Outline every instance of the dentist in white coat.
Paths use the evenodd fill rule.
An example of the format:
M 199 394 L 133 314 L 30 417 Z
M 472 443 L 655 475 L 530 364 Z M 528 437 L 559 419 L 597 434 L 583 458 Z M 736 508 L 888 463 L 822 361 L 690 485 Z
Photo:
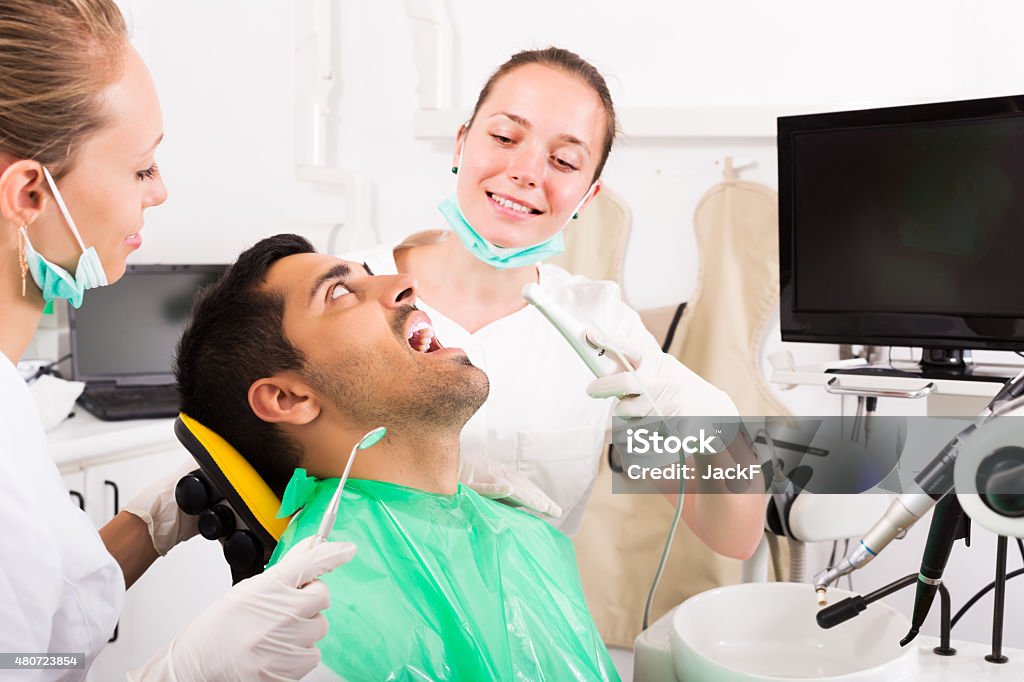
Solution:
M 127 589 L 159 556 L 195 533 L 195 525 L 180 517 L 167 480 L 154 485 L 97 533 L 83 512 L 72 503 L 49 453 L 41 424 L 16 364 L 33 337 L 47 301 L 64 300 L 77 308 L 90 288 L 112 284 L 124 273 L 126 257 L 140 246 L 144 210 L 162 203 L 168 195 L 153 155 L 163 136 L 161 109 L 147 68 L 127 40 L 124 20 L 113 0 L 0 0 L 0 529 L 0 654 L 85 654 L 78 668 L 5 672 L 20 680 L 81 679 L 114 629 Z M 168 680 L 297 679 L 316 667 L 320 654 L 314 645 L 328 629 L 320 611 L 330 603 L 327 590 L 317 577 L 352 558 L 355 547 L 345 543 L 297 546 L 278 566 L 232 588 L 130 678 Z

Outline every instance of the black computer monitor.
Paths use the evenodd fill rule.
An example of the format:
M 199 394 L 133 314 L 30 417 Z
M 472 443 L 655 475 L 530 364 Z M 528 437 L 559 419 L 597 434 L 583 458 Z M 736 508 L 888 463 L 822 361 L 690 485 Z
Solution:
M 107 382 L 124 385 L 174 384 L 173 361 L 175 348 L 191 312 L 193 301 L 198 290 L 218 280 L 228 266 L 220 264 L 128 264 L 121 280 L 112 285 L 87 291 L 80 311 L 69 307 L 69 320 L 73 378 L 91 383 Z
M 778 118 L 779 226 L 782 340 L 789 341 L 923 347 L 922 364 L 954 372 L 968 370 L 969 349 L 1024 350 L 1024 95 L 964 101 L 785 117 Z

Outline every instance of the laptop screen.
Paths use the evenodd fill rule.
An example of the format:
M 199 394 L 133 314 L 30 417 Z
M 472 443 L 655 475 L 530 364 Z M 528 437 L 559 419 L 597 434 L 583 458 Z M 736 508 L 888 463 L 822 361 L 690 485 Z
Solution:
M 226 270 L 226 265 L 129 265 L 122 279 L 113 285 L 89 290 L 80 309 L 75 310 L 69 306 L 69 324 L 74 378 L 86 382 L 113 381 L 119 384 L 173 384 L 172 362 L 176 345 L 190 314 L 193 300 L 199 289 L 215 281 Z

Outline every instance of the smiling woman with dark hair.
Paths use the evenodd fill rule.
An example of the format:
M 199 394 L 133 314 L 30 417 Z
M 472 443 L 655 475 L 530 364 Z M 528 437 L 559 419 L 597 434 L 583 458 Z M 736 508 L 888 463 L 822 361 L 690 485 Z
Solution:
M 563 513 L 551 522 L 570 536 L 578 529 L 594 482 L 611 416 L 649 416 L 657 405 L 664 415 L 734 417 L 737 410 L 728 396 L 664 352 L 622 297 L 616 284 L 574 275 L 542 261 L 564 250 L 562 231 L 601 193 L 602 174 L 616 133 L 616 116 L 606 80 L 594 66 L 567 49 L 553 47 L 516 53 L 493 73 L 479 94 L 471 119 L 458 129 L 453 153 L 454 193 L 438 206 L 451 230 L 416 233 L 397 246 L 385 246 L 360 254 L 376 273 L 404 273 L 418 280 L 419 306 L 432 317 L 438 335 L 464 348 L 473 361 L 489 373 L 492 389 L 487 403 L 462 431 L 464 481 L 472 481 L 473 471 L 499 463 L 535 483 Z M 712 550 L 730 557 L 747 558 L 761 539 L 763 510 L 755 495 L 686 495 L 682 515 L 689 526 Z M 624 347 L 637 370 L 595 379 L 562 337 L 520 294 L 526 284 L 537 284 L 549 297 Z M 495 497 L 517 494 L 517 482 L 511 479 L 496 487 Z

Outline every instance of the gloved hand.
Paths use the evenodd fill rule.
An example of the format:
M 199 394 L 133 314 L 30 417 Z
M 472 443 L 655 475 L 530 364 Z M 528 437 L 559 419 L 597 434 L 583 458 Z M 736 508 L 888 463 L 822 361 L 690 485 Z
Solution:
M 736 417 L 739 413 L 728 395 L 706 381 L 673 357 L 663 352 L 654 345 L 646 347 L 630 339 L 607 336 L 601 339 L 599 334 L 587 332 L 592 339 L 599 339 L 606 348 L 623 356 L 635 369 L 597 378 L 587 386 L 587 394 L 594 398 L 618 397 L 614 415 L 624 418 L 640 418 L 650 416 L 707 416 Z
M 320 612 L 330 606 L 328 587 L 316 578 L 351 560 L 357 548 L 351 543 L 324 542 L 316 545 L 312 536 L 299 542 L 275 565 L 261 574 L 240 582 L 181 631 L 166 649 L 155 656 L 142 668 L 128 672 L 128 680 L 132 682 L 156 680 L 173 682 L 298 680 L 316 667 L 322 656 L 314 644 L 327 633 L 327 622 Z
M 524 475 L 503 464 L 487 458 L 463 456 L 460 464 L 459 481 L 482 496 L 499 501 L 510 506 L 519 507 L 553 518 L 561 517 L 562 509 L 538 487 Z
M 179 543 L 194 537 L 198 532 L 198 517 L 185 514 L 178 506 L 175 499 L 175 487 L 182 477 L 199 467 L 190 457 L 188 462 L 183 464 L 170 474 L 152 483 L 123 506 L 122 510 L 138 517 L 147 525 L 153 544 L 159 555 L 163 556 Z

